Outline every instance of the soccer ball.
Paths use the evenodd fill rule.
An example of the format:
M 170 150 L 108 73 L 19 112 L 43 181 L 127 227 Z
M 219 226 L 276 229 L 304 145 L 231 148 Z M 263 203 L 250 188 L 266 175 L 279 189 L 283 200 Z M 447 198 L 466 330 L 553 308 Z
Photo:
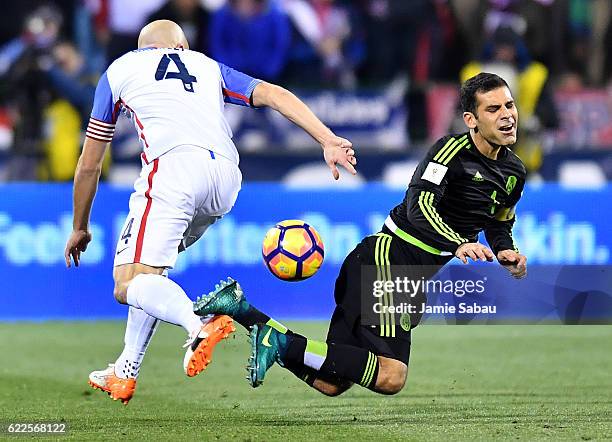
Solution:
M 320 236 L 314 228 L 301 220 L 286 220 L 278 223 L 266 233 L 263 243 L 262 252 L 264 262 L 273 275 L 285 281 L 298 281 L 306 279 L 315 274 L 322 264 L 324 257 L 324 247 Z

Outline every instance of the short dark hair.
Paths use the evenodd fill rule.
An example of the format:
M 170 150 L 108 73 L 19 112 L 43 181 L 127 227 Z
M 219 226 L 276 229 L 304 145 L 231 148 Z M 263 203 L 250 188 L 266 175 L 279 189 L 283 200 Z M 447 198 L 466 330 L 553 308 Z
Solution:
M 509 87 L 506 81 L 496 74 L 482 72 L 475 76 L 469 79 L 462 85 L 460 93 L 460 100 L 462 112 L 469 112 L 476 115 L 476 93 L 484 93 L 503 87 Z

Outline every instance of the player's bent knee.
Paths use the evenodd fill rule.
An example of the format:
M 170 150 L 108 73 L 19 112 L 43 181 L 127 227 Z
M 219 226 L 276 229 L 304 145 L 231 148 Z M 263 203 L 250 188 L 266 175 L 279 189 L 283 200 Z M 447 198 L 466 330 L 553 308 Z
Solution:
M 340 388 L 340 387 L 333 385 L 325 384 L 327 385 L 321 386 L 317 389 L 322 393 L 327 396 L 333 397 L 338 396 L 344 392 L 345 390 Z
M 391 395 L 399 393 L 405 385 L 408 370 L 406 364 L 390 358 L 379 357 L 380 365 L 379 372 L 375 388 L 377 392 L 388 395 Z
M 147 266 L 142 264 L 123 264 L 125 265 L 116 266 L 113 272 L 113 276 L 115 284 L 113 293 L 116 300 L 122 304 L 127 304 L 127 291 L 130 284 L 134 278 L 140 274 L 151 274 L 162 275 L 165 268 Z
M 395 374 L 388 378 L 385 384 L 382 392 L 385 394 L 392 395 L 399 393 L 403 388 L 405 384 L 405 377 Z
M 116 301 L 122 304 L 127 304 L 127 284 L 126 284 L 122 282 L 116 282 L 114 288 L 113 294 Z
M 333 397 L 338 396 L 345 392 L 351 387 L 352 383 L 341 383 L 337 384 L 324 381 L 318 379 L 314 382 L 313 387 L 323 394 L 327 396 Z

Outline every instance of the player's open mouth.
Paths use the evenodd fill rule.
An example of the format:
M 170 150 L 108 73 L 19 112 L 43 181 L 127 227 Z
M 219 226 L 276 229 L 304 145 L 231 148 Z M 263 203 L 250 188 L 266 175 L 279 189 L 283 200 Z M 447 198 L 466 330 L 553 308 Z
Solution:
M 503 134 L 509 135 L 513 134 L 515 126 L 513 125 L 515 124 L 508 124 L 510 125 L 502 126 L 499 128 L 500 132 L 505 133 Z

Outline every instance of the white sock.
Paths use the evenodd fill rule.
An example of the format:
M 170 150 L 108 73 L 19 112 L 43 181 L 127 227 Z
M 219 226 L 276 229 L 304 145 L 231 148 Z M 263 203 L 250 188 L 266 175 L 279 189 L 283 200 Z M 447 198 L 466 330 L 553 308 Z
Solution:
M 115 363 L 115 375 L 123 379 L 132 378 L 137 378 L 141 364 L 150 341 L 157 328 L 160 321 L 144 312 L 143 310 L 130 306 L 129 308 L 124 341 L 125 345 L 123 351 Z
M 182 288 L 177 284 L 171 280 L 160 275 L 148 274 L 138 274 L 129 285 L 127 291 L 127 303 L 132 306 L 141 309 L 149 315 L 166 322 L 181 326 L 190 334 L 201 328 L 201 318 L 193 313 L 193 304 Z

